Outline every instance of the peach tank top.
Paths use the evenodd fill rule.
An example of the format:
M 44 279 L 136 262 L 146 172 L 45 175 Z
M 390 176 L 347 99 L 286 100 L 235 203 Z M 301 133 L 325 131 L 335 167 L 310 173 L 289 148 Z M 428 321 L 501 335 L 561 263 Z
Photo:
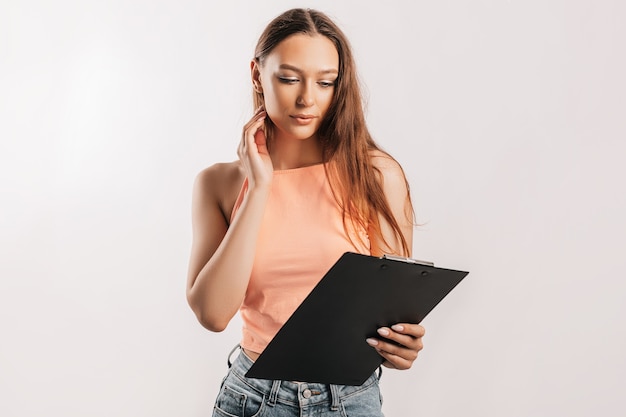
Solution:
M 302 168 L 274 171 L 272 186 L 258 240 L 254 263 L 248 287 L 240 311 L 243 323 L 241 347 L 260 354 L 280 328 L 338 258 L 346 251 L 370 254 L 369 240 L 365 231 L 361 230 L 352 236 L 352 243 L 344 230 L 340 207 L 333 197 L 323 163 Z M 247 180 L 245 180 L 231 215 L 231 222 L 245 196 L 247 189 Z

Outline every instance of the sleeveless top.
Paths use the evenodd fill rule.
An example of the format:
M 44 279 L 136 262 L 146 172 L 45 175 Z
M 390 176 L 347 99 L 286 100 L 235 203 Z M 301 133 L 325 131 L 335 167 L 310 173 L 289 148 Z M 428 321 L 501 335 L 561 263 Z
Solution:
M 240 312 L 243 323 L 241 347 L 260 354 L 280 328 L 339 257 L 347 251 L 370 254 L 369 239 L 365 230 L 352 230 L 349 220 L 347 225 L 351 238 L 345 232 L 342 217 L 341 208 L 333 196 L 323 163 L 300 168 L 275 171 L 256 247 L 256 252 L 250 279 Z M 245 179 L 231 215 L 231 223 L 246 194 L 248 181 Z

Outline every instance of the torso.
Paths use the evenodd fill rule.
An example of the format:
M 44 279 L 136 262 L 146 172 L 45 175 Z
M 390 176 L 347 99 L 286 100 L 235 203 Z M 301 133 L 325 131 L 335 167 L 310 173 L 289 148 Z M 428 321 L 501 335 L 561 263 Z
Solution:
M 334 196 L 326 174 L 326 164 L 313 164 L 295 168 L 275 171 L 260 228 L 258 234 L 254 260 L 245 296 L 239 311 L 243 322 L 241 346 L 249 351 L 262 352 L 270 341 L 306 296 L 339 257 L 346 252 L 370 253 L 369 241 L 366 229 L 344 221 L 341 208 Z M 248 191 L 245 186 L 241 191 L 232 215 L 234 220 L 238 215 L 238 205 L 244 201 Z
M 231 162 L 223 163 L 219 163 L 207 168 L 207 174 L 209 174 L 210 192 L 212 198 L 219 207 L 224 219 L 225 227 L 229 226 L 238 197 L 245 179 L 245 172 L 239 160 Z M 245 354 L 253 360 L 258 359 L 259 353 L 243 348 Z

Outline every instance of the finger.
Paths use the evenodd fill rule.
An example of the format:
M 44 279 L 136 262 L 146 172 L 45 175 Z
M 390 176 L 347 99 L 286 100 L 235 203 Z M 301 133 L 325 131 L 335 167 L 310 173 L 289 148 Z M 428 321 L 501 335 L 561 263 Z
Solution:
M 385 339 L 406 347 L 410 349 L 418 349 L 422 344 L 422 337 L 418 335 L 423 333 L 419 332 L 412 332 L 408 334 L 400 333 L 391 329 L 393 328 L 382 327 L 377 330 L 378 334 L 382 336 Z
M 414 360 L 408 359 L 383 351 L 379 350 L 378 352 L 386 361 L 382 364 L 388 367 L 403 370 L 411 368 L 412 364 L 413 364 Z
M 244 125 L 243 130 L 243 131 L 245 137 L 245 134 L 250 128 L 252 126 L 261 118 L 263 118 L 267 115 L 263 107 L 259 107 L 255 112 L 248 122 Z
M 253 117 L 244 127 L 242 137 L 238 147 L 237 152 L 239 159 L 243 160 L 249 157 L 251 150 L 254 154 L 258 150 L 255 144 L 255 134 L 260 130 L 264 123 L 265 117 L 265 111 L 261 111 L 256 114 Z
M 254 137 L 254 139 L 259 153 L 268 154 L 267 144 L 265 132 L 261 129 L 259 129 L 255 132 Z
M 248 129 L 246 133 L 246 139 L 247 145 L 252 146 L 253 144 L 258 145 L 259 142 L 262 142 L 263 145 L 265 141 L 265 136 L 262 128 L 264 127 L 265 116 L 260 116 Z
M 243 129 L 244 133 L 247 132 L 261 120 L 265 118 L 267 114 L 264 110 L 259 110 L 261 111 L 256 112 L 250 120 L 245 124 Z
M 380 352 L 384 352 L 394 356 L 395 357 L 399 357 L 405 360 L 414 361 L 418 356 L 419 351 L 423 350 L 423 345 L 420 340 L 415 342 L 412 346 L 400 345 L 397 343 L 383 339 L 367 338 L 366 342 Z
M 412 361 L 416 359 L 418 355 L 419 351 L 423 350 L 423 345 L 420 340 L 415 342 L 412 346 L 403 345 L 399 345 L 396 343 L 388 341 L 369 338 L 371 339 L 367 339 L 367 343 L 371 346 L 375 347 L 376 350 L 388 353 L 395 356 L 400 357 L 404 359 Z
M 398 333 L 409 335 L 413 337 L 419 338 L 425 336 L 425 328 L 418 324 L 403 323 L 399 323 L 392 326 L 391 327 L 392 330 Z
M 243 144 L 244 150 L 254 149 L 256 148 L 251 146 L 256 143 L 255 137 L 264 124 L 265 118 L 265 113 L 261 112 L 253 117 L 253 119 L 245 126 L 242 140 Z

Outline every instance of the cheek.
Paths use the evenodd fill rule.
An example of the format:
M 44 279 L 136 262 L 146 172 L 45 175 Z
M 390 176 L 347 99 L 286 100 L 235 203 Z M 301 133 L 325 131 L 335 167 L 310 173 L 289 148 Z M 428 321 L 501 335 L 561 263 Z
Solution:
M 330 92 L 322 97 L 320 100 L 320 107 L 322 107 L 324 112 L 326 112 L 332 103 L 334 95 L 333 92 Z
M 275 119 L 278 115 L 280 111 L 280 104 L 277 100 L 275 96 L 271 94 L 264 94 L 264 102 L 265 110 L 267 114 L 270 119 Z
M 266 111 L 270 119 L 281 117 L 281 115 L 288 111 L 290 107 L 290 97 L 283 91 L 278 90 L 273 88 L 271 88 L 264 91 L 264 103 Z
M 265 103 L 266 109 L 269 107 L 273 106 L 276 101 L 276 95 L 274 86 L 271 84 L 268 85 L 266 84 L 264 85 L 263 94 L 263 99 Z
M 270 121 L 276 125 L 280 125 L 280 116 L 270 105 L 269 108 L 266 104 L 266 109 L 267 117 L 268 117 Z

